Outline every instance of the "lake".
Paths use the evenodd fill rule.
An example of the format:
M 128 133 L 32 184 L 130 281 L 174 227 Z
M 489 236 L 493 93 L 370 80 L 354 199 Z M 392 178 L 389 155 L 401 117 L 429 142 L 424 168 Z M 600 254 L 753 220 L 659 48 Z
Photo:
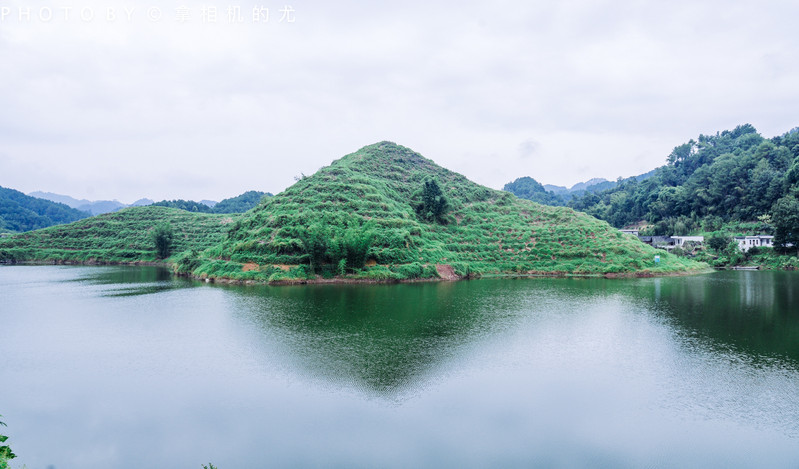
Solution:
M 286 467 L 799 467 L 799 272 L 723 272 L 687 277 L 631 279 L 488 279 L 473 281 L 387 285 L 223 286 L 176 278 L 159 268 L 40 266 L 0 266 L 0 409 L 12 449 L 18 454 L 11 467 L 43 468 L 199 468 L 210 461 L 220 469 Z

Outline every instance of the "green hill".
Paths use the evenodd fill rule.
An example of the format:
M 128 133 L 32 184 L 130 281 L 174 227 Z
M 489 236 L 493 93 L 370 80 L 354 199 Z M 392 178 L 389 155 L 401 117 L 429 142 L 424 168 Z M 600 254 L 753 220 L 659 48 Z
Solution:
M 701 231 L 712 232 L 729 223 L 756 222 L 766 215 L 778 223 L 777 202 L 783 200 L 786 205 L 799 195 L 799 128 L 770 139 L 763 138 L 752 125 L 747 124 L 713 135 L 704 135 L 676 147 L 667 158 L 667 164 L 655 169 L 651 177 L 644 179 L 637 177 L 623 180 L 614 188 L 596 193 L 587 193 L 571 201 L 568 206 L 604 220 L 616 226 L 649 224 L 651 234 L 682 235 Z
M 518 197 L 536 202 L 542 204 L 556 206 L 561 206 L 565 205 L 565 201 L 560 195 L 548 190 L 536 180 L 530 177 L 522 177 L 504 185 L 503 190 L 512 193 Z M 568 194 L 568 189 L 565 188 L 565 194 Z
M 284 192 L 264 200 L 232 226 L 225 241 L 205 251 L 199 258 L 183 256 L 176 271 L 202 277 L 279 281 L 289 278 L 331 277 L 343 274 L 353 278 L 378 279 L 431 277 L 497 274 L 647 274 L 689 271 L 705 266 L 657 251 L 601 221 L 568 208 L 543 206 L 472 182 L 461 175 L 441 167 L 409 149 L 389 142 L 381 142 L 361 149 L 298 181 Z M 424 190 L 426 184 L 440 187 L 442 194 Z
M 272 194 L 258 191 L 248 191 L 240 195 L 222 200 L 212 208 L 212 213 L 243 213 L 255 207 L 261 200 L 264 196 L 272 196 Z
M 23 232 L 43 228 L 54 225 L 72 222 L 90 216 L 90 214 L 71 208 L 64 204 L 28 196 L 21 192 L 16 190 L 0 187 L 0 232 Z
M 169 224 L 174 233 L 171 253 L 177 253 L 189 250 L 201 250 L 220 243 L 224 238 L 227 227 L 236 219 L 228 215 L 204 214 L 193 213 L 171 208 L 147 206 L 127 208 L 119 211 L 100 215 L 66 225 L 61 225 L 17 235 L 0 241 L 0 260 L 8 261 L 85 262 L 147 262 L 156 260 L 156 251 L 151 235 L 152 228 L 161 223 Z
M 271 196 L 273 194 L 256 191 L 248 191 L 240 195 L 223 200 L 217 203 L 212 207 L 201 202 L 180 199 L 176 200 L 165 200 L 151 204 L 157 206 L 175 208 L 187 211 L 201 213 L 206 213 L 229 214 L 246 212 L 256 206 L 264 196 Z
M 177 199 L 175 200 L 164 200 L 151 204 L 155 206 L 173 208 L 185 211 L 199 213 L 212 213 L 212 208 L 205 204 L 191 200 Z

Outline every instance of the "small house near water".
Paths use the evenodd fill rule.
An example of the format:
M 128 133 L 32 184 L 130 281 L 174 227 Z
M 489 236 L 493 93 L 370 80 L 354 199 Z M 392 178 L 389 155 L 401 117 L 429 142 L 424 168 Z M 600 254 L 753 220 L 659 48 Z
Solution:
M 773 247 L 773 236 L 767 235 L 753 235 L 751 236 L 742 236 L 734 238 L 737 243 L 740 250 L 746 252 L 750 249 L 754 247 Z
M 674 240 L 675 247 L 684 247 L 686 243 L 700 244 L 704 243 L 704 236 L 674 236 L 670 237 Z

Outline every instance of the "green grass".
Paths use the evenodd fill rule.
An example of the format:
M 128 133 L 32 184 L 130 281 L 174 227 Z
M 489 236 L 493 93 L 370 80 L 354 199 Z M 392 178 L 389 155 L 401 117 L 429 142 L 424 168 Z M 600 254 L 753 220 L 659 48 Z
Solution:
M 351 278 L 387 279 L 435 277 L 433 264 L 451 264 L 459 275 L 510 274 L 662 274 L 703 269 L 705 265 L 656 250 L 596 219 L 568 208 L 543 206 L 472 182 L 461 175 L 445 169 L 407 148 L 388 142 L 381 142 L 361 149 L 302 179 L 282 193 L 264 201 L 236 222 L 223 242 L 205 251 L 196 259 L 177 266 L 178 271 L 204 277 L 246 280 L 271 280 L 287 278 L 295 272 L 274 271 L 274 265 L 309 265 L 311 260 L 303 234 L 310 225 L 319 226 L 332 236 L 352 229 L 374 233 L 367 257 L 379 266 L 350 273 Z M 438 181 L 451 206 L 445 224 L 426 222 L 417 216 L 414 205 L 424 181 L 432 177 Z M 321 266 L 316 272 L 332 271 L 336 266 Z M 662 262 L 653 262 L 657 254 Z
M 193 213 L 171 208 L 149 206 L 130 208 L 81 220 L 67 225 L 60 225 L 0 239 L 0 260 L 23 262 L 87 262 L 110 263 L 157 262 L 155 246 L 150 234 L 153 227 L 162 222 L 170 223 L 174 231 L 172 257 L 166 261 L 176 258 L 176 253 L 193 250 L 198 252 L 224 240 L 227 227 L 233 223 L 237 216 Z
M 594 218 L 568 208 L 545 206 L 473 183 L 461 175 L 441 167 L 405 147 L 383 141 L 347 155 L 309 177 L 305 177 L 279 195 L 266 199 L 247 213 L 238 216 L 194 213 L 163 207 L 136 207 L 72 223 L 27 233 L 0 240 L 0 260 L 47 262 L 152 262 L 157 260 L 151 229 L 160 222 L 169 222 L 175 234 L 170 262 L 176 272 L 202 278 L 263 282 L 289 282 L 338 277 L 368 281 L 438 278 L 436 264 L 448 264 L 458 276 L 505 275 L 537 275 L 665 274 L 700 270 L 708 266 L 656 250 Z M 424 181 L 435 178 L 449 203 L 449 212 L 439 221 L 430 223 L 416 214 Z M 653 262 L 657 254 L 662 262 Z
M 759 247 L 750 249 L 747 253 L 739 251 L 737 246 L 719 251 L 714 250 L 708 247 L 698 252 L 694 259 L 705 262 L 714 267 L 720 268 L 739 267 L 758 267 L 763 270 L 799 270 L 799 257 L 794 253 L 780 253 L 769 247 Z
M 694 258 L 699 261 L 705 262 L 714 267 L 723 268 L 741 266 L 758 267 L 764 270 L 799 270 L 799 258 L 796 251 L 782 252 L 769 247 L 758 247 L 745 253 L 738 249 L 737 244 L 733 247 L 727 247 L 719 251 L 713 249 L 708 246 L 708 241 L 715 236 L 721 236 L 729 238 L 732 243 L 735 237 L 773 233 L 773 227 L 762 221 L 732 221 L 723 224 L 717 231 L 697 231 L 691 234 L 705 236 L 705 242 L 703 248 L 698 250 Z

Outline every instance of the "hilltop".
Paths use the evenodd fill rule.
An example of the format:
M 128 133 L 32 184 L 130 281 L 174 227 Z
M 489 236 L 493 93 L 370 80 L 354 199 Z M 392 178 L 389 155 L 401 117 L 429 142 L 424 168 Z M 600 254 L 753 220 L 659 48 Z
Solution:
M 9 261 L 116 263 L 151 262 L 156 261 L 156 253 L 150 233 L 154 226 L 163 223 L 168 224 L 174 232 L 172 252 L 177 253 L 184 251 L 202 250 L 219 243 L 224 239 L 226 228 L 236 219 L 228 215 L 192 213 L 172 208 L 147 206 L 126 208 L 116 212 L 104 214 L 65 225 L 60 225 L 17 235 L 0 241 L 0 260 Z
M 648 275 L 701 269 L 704 265 L 657 251 L 603 222 L 569 208 L 544 206 L 476 184 L 407 148 L 390 142 L 380 142 L 363 148 L 302 179 L 282 193 L 266 199 L 231 226 L 226 240 L 197 256 L 182 256 L 176 267 L 177 272 L 202 277 L 265 281 L 329 278 L 336 276 L 377 280 L 440 277 L 451 278 L 492 274 L 629 274 Z M 438 195 L 430 188 L 434 185 L 442 192 Z M 434 208 L 445 199 L 442 210 Z

